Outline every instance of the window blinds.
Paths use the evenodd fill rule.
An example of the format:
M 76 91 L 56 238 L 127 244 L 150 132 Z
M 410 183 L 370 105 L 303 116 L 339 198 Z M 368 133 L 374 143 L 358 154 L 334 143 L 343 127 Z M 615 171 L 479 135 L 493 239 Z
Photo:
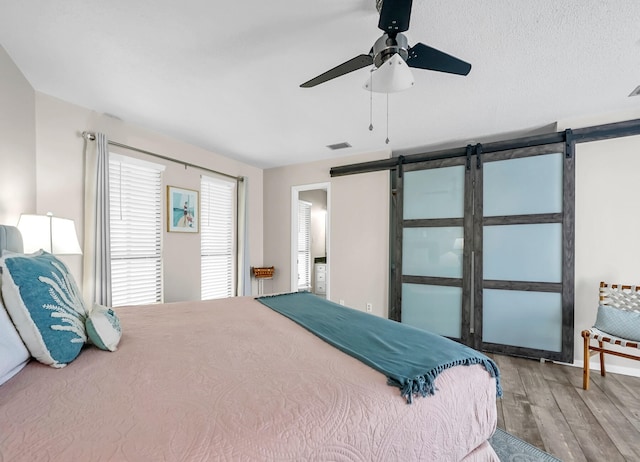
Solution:
M 202 176 L 201 183 L 201 299 L 227 298 L 234 295 L 235 253 L 235 215 L 234 211 L 236 183 L 218 178 Z
M 311 286 L 311 207 L 312 203 L 300 200 L 298 202 L 298 290 L 309 290 Z
M 111 254 L 112 280 L 112 306 L 148 304 L 162 301 L 162 265 L 161 242 L 162 233 L 161 216 L 162 207 L 161 188 L 161 173 L 165 167 L 113 154 L 110 157 L 109 177 Z

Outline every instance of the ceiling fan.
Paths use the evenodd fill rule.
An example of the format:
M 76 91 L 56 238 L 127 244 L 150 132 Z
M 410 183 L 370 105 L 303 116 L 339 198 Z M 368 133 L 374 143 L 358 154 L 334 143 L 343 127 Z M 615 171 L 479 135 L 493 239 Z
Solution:
M 401 33 L 408 31 L 412 4 L 412 0 L 378 0 L 377 4 L 382 3 L 378 27 L 385 33 L 376 41 L 368 54 L 361 54 L 300 85 L 303 88 L 310 88 L 362 68 L 373 65 L 377 68 L 397 54 L 404 60 L 409 67 L 436 71 L 460 75 L 467 75 L 471 69 L 471 64 L 436 49 L 420 43 L 410 47 L 406 37 Z

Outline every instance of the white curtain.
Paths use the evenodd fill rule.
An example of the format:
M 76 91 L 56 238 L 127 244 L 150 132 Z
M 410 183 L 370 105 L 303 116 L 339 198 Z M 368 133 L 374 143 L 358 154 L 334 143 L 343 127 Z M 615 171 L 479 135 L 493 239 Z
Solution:
M 85 301 L 90 307 L 95 303 L 107 306 L 112 305 L 111 290 L 110 228 L 109 179 L 109 152 L 107 136 L 101 133 L 95 133 L 95 143 L 87 142 L 85 169 L 85 218 L 84 229 L 85 241 L 84 246 L 83 293 Z M 95 149 L 91 148 L 93 143 Z
M 243 177 L 238 183 L 238 237 L 237 241 L 238 249 L 238 295 L 252 295 L 250 271 L 249 245 L 248 236 L 248 177 Z

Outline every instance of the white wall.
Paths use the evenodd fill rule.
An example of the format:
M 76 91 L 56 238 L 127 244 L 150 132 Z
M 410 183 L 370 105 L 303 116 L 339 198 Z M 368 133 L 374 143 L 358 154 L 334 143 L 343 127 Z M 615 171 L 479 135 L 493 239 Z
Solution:
M 34 213 L 36 206 L 36 171 L 35 142 L 35 92 L 29 83 L 2 47 L 0 46 L 0 208 L 0 224 L 16 225 L 21 213 Z
M 332 178 L 329 173 L 331 167 L 386 158 L 390 156 L 389 150 L 374 153 L 265 170 L 264 175 L 264 265 L 276 267 L 276 273 L 270 287 L 265 284 L 265 291 L 278 292 L 290 292 L 291 230 L 291 187 L 326 182 L 331 183 L 329 210 L 329 259 L 330 299 L 334 301 L 344 300 L 346 305 L 363 310 L 369 302 L 373 304 L 373 313 L 386 317 L 388 312 L 389 230 L 389 175 L 387 171 Z
M 259 265 L 262 260 L 262 170 L 227 158 L 186 143 L 164 136 L 72 104 L 44 94 L 36 93 L 37 159 L 37 212 L 44 213 L 50 211 L 59 216 L 74 219 L 82 243 L 84 229 L 83 222 L 84 175 L 83 170 L 85 140 L 80 135 L 82 131 L 96 131 L 106 133 L 109 139 L 141 149 L 188 162 L 235 176 L 247 176 L 249 180 L 249 240 L 251 265 Z M 200 234 L 166 233 L 166 220 L 163 219 L 164 298 L 166 302 L 182 300 L 198 300 L 200 296 Z M 121 148 L 112 148 L 115 152 L 167 165 L 163 177 L 163 186 L 170 185 L 199 190 L 201 170 L 189 168 L 185 169 L 183 165 L 165 161 Z M 81 257 L 70 256 L 64 258 L 77 280 L 81 281 Z
M 633 136 L 587 143 L 576 144 L 575 257 L 574 360 L 576 365 L 582 365 L 583 355 L 583 343 L 580 334 L 583 329 L 591 327 L 595 321 L 598 301 L 598 290 L 600 281 L 628 284 L 640 284 L 640 241 L 637 237 L 640 230 L 640 216 L 633 211 L 635 200 L 640 194 L 638 175 L 640 164 L 640 137 Z M 595 126 L 640 118 L 640 107 L 630 107 L 628 111 L 588 116 L 558 121 L 558 130 Z M 640 362 L 607 355 L 606 362 L 609 371 L 640 376 Z M 594 356 L 591 361 L 593 369 L 599 370 L 598 356 Z
M 581 360 L 583 356 L 581 330 L 592 326 L 595 320 L 598 303 L 598 289 L 600 281 L 633 285 L 640 284 L 640 214 L 637 207 L 640 194 L 640 136 L 635 136 L 576 145 L 576 196 L 575 315 L 575 358 Z M 605 363 L 635 369 L 640 376 L 640 366 L 638 362 L 608 355 Z M 597 363 L 597 355 L 592 362 Z

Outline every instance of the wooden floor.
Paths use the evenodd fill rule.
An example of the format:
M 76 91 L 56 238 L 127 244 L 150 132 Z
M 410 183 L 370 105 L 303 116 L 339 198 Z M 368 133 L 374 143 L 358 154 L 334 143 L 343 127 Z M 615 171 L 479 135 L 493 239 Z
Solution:
M 498 427 L 544 450 L 565 462 L 576 461 L 600 461 L 604 462 L 623 461 L 640 462 L 640 378 L 608 373 L 606 377 L 601 377 L 598 370 L 591 370 L 591 383 L 589 391 L 582 390 L 582 368 L 498 355 L 491 355 L 500 368 L 504 393 L 503 397 L 498 403 Z

